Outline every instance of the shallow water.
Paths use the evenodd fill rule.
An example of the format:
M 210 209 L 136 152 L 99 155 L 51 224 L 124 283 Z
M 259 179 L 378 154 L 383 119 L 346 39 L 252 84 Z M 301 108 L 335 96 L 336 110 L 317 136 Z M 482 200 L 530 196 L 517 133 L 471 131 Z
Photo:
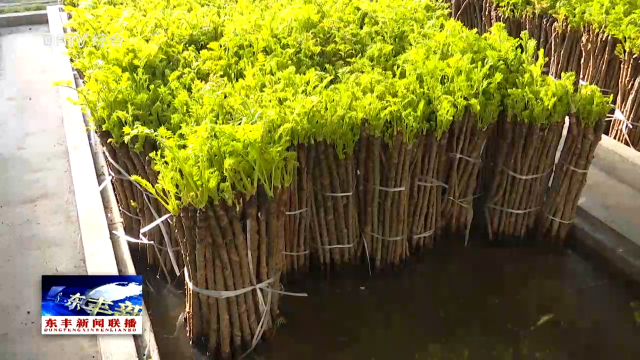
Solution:
M 308 292 L 309 298 L 286 296 L 281 300 L 281 312 L 287 322 L 278 328 L 274 338 L 261 344 L 252 357 L 258 359 L 595 359 L 640 359 L 640 324 L 636 324 L 631 303 L 640 299 L 640 290 L 637 285 L 588 262 L 570 252 L 563 255 L 540 254 L 531 250 L 462 249 L 431 252 L 400 271 L 373 275 L 350 273 L 323 280 L 319 274 L 313 274 L 300 281 L 290 281 L 285 290 Z M 154 294 L 145 293 L 163 360 L 195 358 L 181 326 L 176 337 L 166 337 L 174 334 L 178 317 L 183 310 L 183 294 L 175 291 L 163 291 L 159 281 L 153 281 Z

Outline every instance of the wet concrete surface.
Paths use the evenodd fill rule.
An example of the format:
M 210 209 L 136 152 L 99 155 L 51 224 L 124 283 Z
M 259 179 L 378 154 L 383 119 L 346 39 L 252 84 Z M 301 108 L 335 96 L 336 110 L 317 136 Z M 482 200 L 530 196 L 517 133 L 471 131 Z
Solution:
M 634 317 L 634 305 L 640 298 L 640 289 L 637 284 L 609 271 L 601 265 L 588 262 L 570 252 L 554 255 L 544 254 L 531 250 L 462 249 L 431 252 L 400 271 L 369 276 L 361 273 L 348 273 L 325 280 L 318 273 L 309 275 L 302 281 L 290 281 L 285 290 L 307 292 L 309 297 L 283 297 L 281 311 L 287 321 L 277 329 L 274 338 L 261 344 L 251 358 L 260 359 L 533 359 L 640 359 L 640 325 Z M 162 290 L 154 280 L 155 293 L 146 293 L 162 359 L 189 359 L 194 357 L 180 323 L 176 336 L 176 322 L 183 309 L 183 294 L 173 290 Z
M 0 273 L 2 277 L 0 284 L 0 359 L 91 359 L 100 357 L 97 336 L 42 336 L 41 331 L 41 275 L 46 274 L 86 274 L 87 270 L 80 230 L 58 89 L 52 84 L 60 78 L 52 61 L 52 46 L 44 44 L 44 34 L 48 33 L 48 25 L 0 28 Z

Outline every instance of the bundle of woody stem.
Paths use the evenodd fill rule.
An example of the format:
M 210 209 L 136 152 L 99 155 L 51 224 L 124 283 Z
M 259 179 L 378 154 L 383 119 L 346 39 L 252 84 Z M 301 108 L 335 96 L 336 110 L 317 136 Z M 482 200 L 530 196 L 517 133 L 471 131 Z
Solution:
M 483 0 L 450 0 L 451 6 L 451 17 L 463 23 L 467 27 L 471 29 L 477 29 L 479 34 L 483 34 L 494 24 L 488 25 L 483 18 L 487 6 L 489 6 L 488 2 Z
M 318 259 L 322 268 L 328 271 L 333 267 L 339 267 L 344 264 L 348 264 L 354 261 L 356 252 L 356 241 L 359 237 L 356 208 L 356 176 L 352 152 L 338 153 L 333 145 L 321 141 L 308 146 L 309 152 L 309 160 L 308 164 L 311 174 L 312 198 L 311 202 L 313 219 L 310 243 L 314 243 L 317 249 Z
M 113 181 L 115 195 L 122 212 L 123 226 L 125 233 L 130 237 L 138 237 L 142 228 L 168 213 L 167 209 L 158 202 L 156 198 L 146 193 L 127 176 L 136 175 L 153 184 L 157 183 L 157 172 L 153 168 L 149 154 L 154 151 L 153 142 L 149 140 L 145 141 L 140 152 L 135 151 L 121 141 L 118 145 L 108 131 L 102 131 L 97 134 L 110 160 L 107 165 L 114 176 Z M 168 282 L 172 282 L 178 275 L 174 270 L 184 267 L 180 256 L 173 256 L 177 266 L 173 266 L 169 251 L 175 251 L 180 248 L 172 223 L 171 227 L 162 232 L 160 227 L 152 228 L 144 235 L 148 241 L 160 244 L 165 244 L 164 237 L 166 233 L 168 245 L 160 248 L 139 243 L 137 248 L 139 255 L 144 257 L 148 265 L 157 265 L 159 271 L 163 272 Z
M 536 41 L 538 50 L 544 50 L 544 54 L 550 54 L 552 50 L 551 44 L 552 44 L 551 38 L 553 34 L 553 30 L 557 21 L 554 17 L 548 14 L 543 14 L 536 12 L 532 13 L 529 13 L 523 17 L 523 31 L 526 30 L 531 38 Z
M 582 53 L 581 43 L 582 39 L 582 33 L 581 29 L 570 26 L 569 22 L 565 19 L 554 24 L 553 29 L 553 33 L 551 37 L 551 50 L 549 54 L 549 74 L 556 78 L 560 78 L 564 72 L 572 72 L 579 75 L 581 69 Z M 575 83 L 579 80 L 576 76 Z
M 582 50 L 583 56 L 581 70 L 581 80 L 586 83 L 598 86 L 604 94 L 609 94 L 613 95 L 613 102 L 617 102 L 618 89 L 620 78 L 622 63 L 621 56 L 619 56 L 619 50 L 622 46 L 622 42 L 602 29 L 598 30 L 595 26 L 587 26 L 584 30 L 582 41 Z M 606 122 L 604 133 L 611 134 L 611 122 Z
M 508 32 L 512 37 L 519 37 L 522 31 L 526 31 L 531 39 L 535 39 L 538 45 L 537 49 L 545 50 L 545 54 L 550 54 L 550 41 L 553 31 L 553 27 L 557 20 L 549 14 L 542 12 L 542 8 L 518 8 L 514 9 L 508 8 L 503 8 L 504 4 L 500 1 L 497 5 L 495 1 L 485 0 L 482 18 L 486 28 L 490 28 L 495 24 L 500 22 L 505 24 Z
M 569 125 L 564 143 L 554 171 L 552 183 L 547 191 L 545 203 L 537 221 L 537 240 L 560 246 L 565 239 L 576 212 L 578 202 L 583 188 L 586 183 L 587 173 L 593 159 L 596 147 L 600 141 L 605 125 L 605 117 L 611 108 L 611 97 L 604 97 L 596 86 L 584 85 L 573 95 L 571 100 L 572 110 L 569 116 Z
M 598 0 L 583 0 L 571 2 L 541 1 L 485 0 L 483 18 L 489 27 L 498 22 L 504 22 L 510 35 L 515 37 L 525 30 L 540 44 L 539 48 L 544 50 L 550 59 L 549 72 L 555 77 L 560 77 L 561 73 L 570 71 L 581 75 L 578 79 L 599 86 L 615 96 L 620 69 L 620 59 L 622 55 L 616 49 L 623 38 L 625 44 L 635 48 L 637 41 L 637 23 L 634 19 L 640 10 L 635 2 L 624 0 L 616 1 L 615 7 Z M 581 38 L 581 45 L 578 49 L 578 38 Z
M 555 20 L 552 16 L 541 14 L 533 9 L 506 9 L 502 7 L 504 4 L 500 2 L 498 5 L 493 1 L 489 0 L 450 0 L 451 6 L 451 17 L 461 22 L 470 29 L 476 29 L 479 34 L 483 34 L 497 23 L 504 23 L 509 35 L 513 37 L 519 37 L 522 31 L 527 31 L 530 37 L 534 39 L 540 44 L 540 48 L 544 49 L 551 35 L 551 26 Z
M 141 128 L 131 130 L 125 138 L 130 142 L 134 138 L 154 139 L 160 150 L 150 155 L 158 172 L 157 184 L 153 185 L 136 175 L 132 178 L 174 215 L 173 221 L 185 266 L 186 326 L 191 342 L 206 349 L 212 356 L 226 359 L 239 356 L 252 349 L 265 331 L 269 333 L 277 323 L 279 298 L 280 278 L 284 265 L 286 209 L 291 192 L 289 188 L 295 171 L 295 153 L 289 152 L 281 138 L 268 136 L 269 132 L 261 125 L 248 125 L 241 127 L 203 123 L 199 126 L 185 128 L 177 134 L 154 132 Z
M 435 134 L 430 134 L 419 137 L 414 161 L 411 172 L 411 185 L 409 197 L 412 201 L 408 208 L 410 243 L 410 249 L 413 254 L 427 248 L 432 248 L 441 235 L 440 230 L 442 226 L 441 211 L 443 207 L 443 197 L 446 192 L 446 186 L 443 182 L 446 163 L 448 157 L 446 151 L 447 138 L 448 134 L 444 133 L 440 138 Z
M 407 238 L 408 220 L 408 199 L 410 179 L 410 169 L 415 157 L 415 147 L 410 143 L 403 141 L 403 135 L 399 133 L 389 142 L 377 136 L 369 136 L 366 127 L 363 128 L 359 145 L 358 168 L 360 176 L 359 196 L 360 200 L 359 213 L 361 217 L 364 239 L 370 258 L 376 269 L 390 265 L 398 266 L 409 253 Z
M 428 167 L 430 173 L 435 174 L 437 178 L 421 179 L 422 174 L 412 174 L 412 180 L 421 187 L 431 183 L 440 184 L 439 189 L 431 189 L 430 200 L 435 207 L 432 211 L 436 211 L 431 220 L 435 227 L 431 228 L 419 223 L 426 220 L 419 214 L 412 219 L 412 235 L 422 235 L 415 230 L 421 227 L 427 231 L 433 230 L 437 239 L 442 232 L 455 237 L 464 236 L 466 244 L 473 216 L 473 200 L 481 195 L 480 182 L 483 154 L 488 136 L 496 122 L 503 107 L 503 99 L 510 89 L 516 90 L 520 85 L 517 81 L 523 72 L 535 63 L 535 41 L 529 39 L 525 33 L 522 38 L 512 38 L 507 35 L 503 24 L 498 24 L 483 36 L 487 52 L 489 66 L 480 65 L 463 70 L 467 77 L 482 76 L 491 68 L 501 70 L 489 76 L 491 80 L 476 88 L 471 100 L 459 103 L 452 99 L 452 107 L 445 106 L 449 98 L 442 98 L 443 105 L 437 116 L 445 118 L 448 111 L 453 121 L 444 131 L 435 131 L 433 141 L 439 142 L 437 154 L 432 151 L 423 152 L 423 156 L 433 156 Z M 450 72 L 452 80 L 457 78 L 456 69 Z M 436 198 L 441 190 L 445 190 L 442 200 Z M 455 83 L 451 87 L 459 88 Z M 436 146 L 432 141 L 431 148 Z M 513 54 L 511 49 L 517 49 Z M 514 56 L 504 56 L 510 53 Z
M 500 121 L 496 130 L 491 139 L 494 157 L 491 168 L 490 181 L 485 185 L 487 192 L 485 210 L 489 238 L 504 243 L 517 244 L 530 237 L 537 215 L 541 208 L 548 182 L 552 174 L 556 151 L 561 138 L 564 119 L 569 111 L 569 96 L 572 92 L 573 76 L 566 76 L 560 81 L 556 81 L 541 73 L 544 60 L 540 59 L 537 66 L 522 74 L 518 81 L 521 85 L 520 89 L 510 91 L 505 99 L 505 116 Z
M 455 121 L 450 130 L 446 148 L 448 159 L 445 170 L 445 183 L 447 187 L 446 197 L 442 212 L 443 221 L 449 234 L 455 236 L 464 236 L 466 244 L 468 240 L 469 232 L 473 216 L 473 207 L 474 199 L 480 196 L 479 187 L 479 177 L 482 164 L 482 155 L 490 129 L 482 128 L 475 115 L 470 111 L 466 111 L 461 121 Z
M 621 46 L 621 41 L 607 33 L 603 30 L 599 30 L 592 26 L 588 26 L 584 30 L 581 44 L 583 57 L 581 66 L 580 77 L 586 83 L 598 86 L 604 94 L 611 94 L 614 96 L 613 101 L 615 102 L 617 97 L 622 61 L 616 50 Z
M 289 188 L 289 193 L 284 222 L 285 230 L 285 247 L 284 251 L 285 258 L 283 271 L 286 275 L 290 272 L 296 273 L 309 268 L 310 252 L 308 237 L 312 210 L 311 206 L 312 190 L 312 184 L 308 165 L 309 159 L 309 154 L 308 147 L 304 144 L 300 144 L 295 147 L 298 165 L 297 171 L 293 172 L 293 177 L 292 184 Z
M 224 204 L 208 205 L 201 209 L 193 207 L 183 208 L 175 218 L 177 231 L 188 277 L 195 288 L 229 292 L 254 287 L 258 284 L 269 281 L 270 287 L 278 289 L 283 262 L 284 240 L 284 205 L 287 200 L 287 189 L 283 189 L 271 200 L 263 191 L 244 199 L 239 199 L 242 205 L 238 207 Z M 278 294 L 259 289 L 250 290 L 238 295 L 216 297 L 194 291 L 194 287 L 186 282 L 186 328 L 192 343 L 203 347 L 210 354 L 225 358 L 238 357 L 253 346 L 254 338 L 259 338 L 262 332 L 272 330 L 278 317 Z
M 619 82 L 619 92 L 617 98 L 617 107 L 618 111 L 614 114 L 610 132 L 610 136 L 616 140 L 633 148 L 640 151 L 640 119 L 640 59 L 630 51 L 626 51 L 622 64 Z
M 522 122 L 512 122 L 505 119 L 499 122 L 496 139 L 500 142 L 497 158 L 494 163 L 494 176 L 492 182 L 488 185 L 486 210 L 487 228 L 490 239 L 509 245 L 518 245 L 529 236 L 544 197 L 546 185 L 551 177 L 555 154 L 562 134 L 562 122 L 558 122 L 544 126 L 533 125 Z

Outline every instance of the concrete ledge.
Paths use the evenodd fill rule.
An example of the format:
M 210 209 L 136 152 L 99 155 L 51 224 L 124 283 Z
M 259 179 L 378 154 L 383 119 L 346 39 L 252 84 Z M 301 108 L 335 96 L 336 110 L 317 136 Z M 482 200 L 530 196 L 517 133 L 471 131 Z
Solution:
M 76 89 L 65 87 L 58 87 L 59 91 L 73 184 L 87 271 L 89 275 L 107 274 L 111 275 L 118 274 L 118 269 L 100 193 L 92 156 L 82 112 L 80 107 L 70 103 L 69 99 L 78 100 Z M 138 359 L 133 336 L 99 336 L 97 336 L 102 360 Z M 73 86 L 74 78 L 69 58 L 65 53 L 67 48 L 59 47 L 53 53 L 52 65 L 56 67 L 60 81 L 67 81 Z M 60 6 L 48 6 L 47 11 L 48 21 L 51 34 L 56 35 L 63 35 L 63 30 Z
M 36 25 L 47 24 L 48 20 L 47 11 L 42 9 L 41 11 L 25 12 L 4 14 L 0 15 L 0 28 L 7 27 L 12 27 L 30 25 Z
M 595 165 L 590 168 L 585 186 L 578 202 L 578 206 L 585 211 L 630 240 L 640 246 L 640 224 L 637 219 L 637 214 L 640 213 L 640 192 L 618 180 Z
M 597 149 L 580 199 L 572 232 L 575 238 L 575 251 L 596 262 L 606 264 L 608 268 L 615 270 L 640 283 L 640 222 L 637 217 L 640 212 L 640 153 L 622 144 L 607 136 L 603 136 Z
M 607 136 L 603 136 L 601 141 L 596 151 L 592 166 L 596 166 L 608 175 L 614 178 L 618 181 L 640 192 L 640 152 L 637 151 Z
M 577 240 L 574 244 L 574 249 L 578 254 L 596 262 L 604 264 L 611 269 L 623 274 L 640 283 L 640 247 L 583 209 L 579 207 L 577 211 L 577 217 L 572 232 L 574 236 Z

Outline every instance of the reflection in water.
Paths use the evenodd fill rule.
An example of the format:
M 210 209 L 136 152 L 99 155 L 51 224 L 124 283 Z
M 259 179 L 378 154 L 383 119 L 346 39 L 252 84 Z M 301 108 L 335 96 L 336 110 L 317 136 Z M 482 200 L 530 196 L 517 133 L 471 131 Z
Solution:
M 610 276 L 571 253 L 564 255 L 541 255 L 528 250 L 473 249 L 428 253 L 420 263 L 413 263 L 400 271 L 369 276 L 364 273 L 345 272 L 328 280 L 315 273 L 300 281 L 288 281 L 287 290 L 308 292 L 309 298 L 284 297 L 280 308 L 286 321 L 281 325 L 272 339 L 262 344 L 252 357 L 258 359 L 393 359 L 640 359 L 640 327 L 636 326 L 631 302 L 640 297 L 637 287 L 616 277 Z M 194 357 L 182 328 L 173 338 L 177 319 L 183 310 L 183 294 L 162 289 L 167 285 L 154 278 L 154 293 L 144 293 L 148 300 L 157 340 L 163 359 L 186 359 Z

